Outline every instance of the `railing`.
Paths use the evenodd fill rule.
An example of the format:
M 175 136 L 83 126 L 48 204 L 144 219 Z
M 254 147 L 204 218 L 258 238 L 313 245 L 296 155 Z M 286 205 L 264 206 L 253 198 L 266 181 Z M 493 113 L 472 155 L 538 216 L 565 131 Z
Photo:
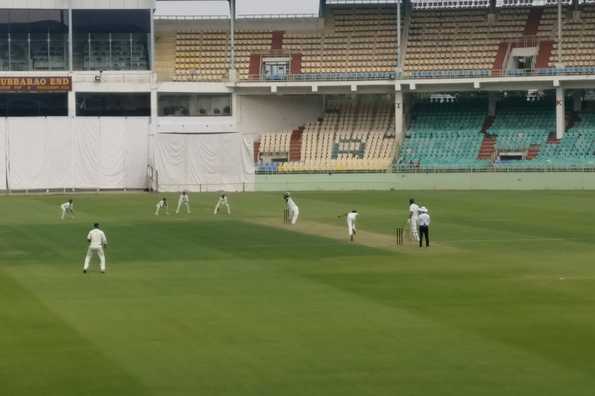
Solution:
M 394 173 L 495 173 L 528 172 L 595 172 L 595 164 L 590 166 L 576 165 L 570 165 L 564 166 L 560 165 L 544 166 L 532 166 L 528 167 L 518 166 L 506 166 L 506 164 L 500 164 L 496 166 L 478 167 L 466 167 L 462 166 L 458 167 L 455 165 L 440 167 L 422 166 L 424 167 L 406 166 L 395 166 L 393 170 Z
M 74 76 L 74 81 L 78 83 L 119 83 L 142 84 L 150 83 L 155 81 L 155 74 L 149 71 L 112 71 L 94 72 L 84 71 L 82 72 L 77 72 Z
M 369 173 L 383 174 L 386 173 L 419 173 L 423 174 L 432 173 L 500 173 L 525 172 L 595 172 L 595 165 L 570 165 L 564 166 L 560 165 L 544 166 L 536 167 L 506 166 L 504 163 L 496 166 L 477 167 L 469 166 L 461 166 L 451 165 L 442 167 L 422 166 L 424 167 L 408 166 L 402 166 L 398 165 L 389 170 L 357 170 L 353 169 L 337 170 L 311 170 L 289 171 L 282 171 L 274 170 L 270 168 L 266 169 L 263 168 L 255 170 L 257 175 L 279 175 L 302 174 L 346 174 Z
M 324 73 L 315 73 L 291 74 L 280 76 L 274 76 L 267 78 L 265 78 L 259 75 L 251 75 L 246 79 L 240 81 L 257 81 L 264 82 L 287 81 L 294 81 L 298 82 L 305 81 L 338 81 L 361 80 L 394 80 L 399 77 L 399 73 L 393 72 L 326 72 Z
M 264 82 L 304 82 L 327 81 L 357 81 L 361 80 L 372 81 L 420 80 L 433 79 L 466 79 L 520 77 L 541 77 L 587 75 L 595 74 L 595 66 L 584 66 L 580 67 L 544 68 L 535 69 L 509 70 L 467 69 L 425 71 L 403 72 L 333 72 L 292 74 L 276 76 L 265 78 L 259 75 L 249 75 L 246 79 L 237 80 L 241 83 Z M 225 72 L 220 79 L 202 78 L 200 73 L 190 74 L 180 75 L 174 74 L 173 81 L 195 82 L 231 82 Z

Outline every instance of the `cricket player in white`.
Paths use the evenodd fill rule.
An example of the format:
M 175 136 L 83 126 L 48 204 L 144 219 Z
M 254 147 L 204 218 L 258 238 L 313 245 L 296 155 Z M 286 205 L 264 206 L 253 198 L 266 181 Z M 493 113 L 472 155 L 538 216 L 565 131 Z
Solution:
M 349 238 L 350 236 L 350 241 L 353 242 L 355 237 L 355 235 L 357 232 L 356 224 L 357 218 L 360 214 L 356 210 L 352 210 L 352 211 L 346 214 L 347 223 Z
M 411 239 L 416 240 L 414 241 L 419 241 L 418 227 L 418 223 L 419 207 L 415 202 L 415 201 L 412 197 L 409 201 L 410 205 L 409 206 L 409 215 L 408 222 L 410 226 Z
M 73 201 L 74 200 L 70 199 L 68 201 L 60 205 L 61 211 L 61 220 L 65 220 L 66 215 L 68 215 L 73 218 L 74 216 L 74 206 Z
M 213 213 L 216 215 L 219 211 L 219 209 L 222 205 L 226 207 L 227 211 L 227 213 L 229 216 L 231 212 L 229 204 L 228 199 L 225 193 L 222 193 L 219 198 Z
M 289 218 L 292 225 L 296 224 L 297 221 L 299 216 L 299 209 L 295 202 L 292 198 L 289 192 L 284 193 L 284 199 L 286 200 L 287 208 L 289 212 Z
M 107 247 L 107 239 L 104 232 L 99 228 L 99 224 L 95 223 L 93 229 L 87 234 L 87 239 L 90 243 L 85 259 L 84 264 L 83 272 L 87 273 L 93 255 L 95 254 L 99 257 L 100 261 L 100 269 L 103 274 L 106 270 L 106 265 L 104 251 L 104 247 Z
M 190 205 L 189 206 L 190 199 L 188 194 L 185 190 L 180 194 L 179 198 L 176 213 L 177 214 L 179 213 L 182 206 L 183 205 L 185 206 L 187 214 L 191 214 Z
M 167 199 L 165 197 L 161 199 L 156 205 L 155 215 L 157 216 L 160 214 L 161 210 L 161 209 L 165 209 L 166 214 L 169 215 Z

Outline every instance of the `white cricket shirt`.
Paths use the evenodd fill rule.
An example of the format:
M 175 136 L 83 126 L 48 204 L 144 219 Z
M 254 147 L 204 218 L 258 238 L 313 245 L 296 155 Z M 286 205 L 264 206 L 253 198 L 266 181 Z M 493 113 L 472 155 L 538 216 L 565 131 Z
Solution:
M 419 213 L 419 207 L 416 203 L 412 203 L 411 205 L 410 203 L 409 210 L 411 214 L 412 212 L 412 217 L 415 218 L 417 218 Z
M 103 231 L 99 229 L 92 229 L 88 234 L 87 238 L 90 242 L 90 248 L 100 248 L 107 244 L 107 240 L 105 235 Z
M 296 204 L 290 196 L 287 200 L 287 205 L 289 209 L 296 211 L 294 210 L 298 209 L 298 208 Z

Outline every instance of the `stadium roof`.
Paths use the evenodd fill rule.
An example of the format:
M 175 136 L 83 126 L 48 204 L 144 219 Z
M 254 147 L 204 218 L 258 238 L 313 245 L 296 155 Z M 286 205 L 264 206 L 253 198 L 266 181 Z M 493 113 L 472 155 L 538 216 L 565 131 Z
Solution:
M 319 16 L 320 0 L 236 0 L 237 18 L 298 17 L 315 17 Z M 156 17 L 161 19 L 176 18 L 203 18 L 208 19 L 229 18 L 229 0 L 158 0 Z M 326 4 L 331 5 L 366 4 L 395 4 L 400 0 L 325 0 Z
M 236 0 L 236 14 L 239 18 L 260 16 L 264 17 L 271 16 L 294 16 L 298 15 L 309 16 L 317 16 L 319 8 L 319 0 Z M 191 0 L 187 1 L 171 0 L 161 0 L 157 2 L 157 7 L 156 18 L 182 17 L 229 18 L 229 5 L 227 0 Z

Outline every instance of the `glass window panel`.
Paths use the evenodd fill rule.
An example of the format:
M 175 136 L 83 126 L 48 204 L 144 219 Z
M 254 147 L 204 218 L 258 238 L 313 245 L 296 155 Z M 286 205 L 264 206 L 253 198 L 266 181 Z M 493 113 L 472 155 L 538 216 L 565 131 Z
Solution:
M 67 93 L 30 93 L 24 94 L 12 93 L 10 94 L 0 94 L 0 117 L 37 117 L 60 116 L 68 116 L 68 107 Z
M 215 94 L 211 95 L 199 94 L 191 94 L 163 93 L 158 95 L 158 112 L 159 116 L 189 116 L 193 117 L 218 116 L 231 116 L 232 112 L 231 105 L 231 95 L 227 94 Z
M 128 117 L 139 116 L 146 117 L 150 116 L 150 93 L 145 93 L 76 93 L 76 112 L 77 116 L 110 117 Z
M 30 70 L 29 53 L 29 49 L 28 34 L 18 33 L 11 33 L 10 40 L 10 66 L 9 66 L 11 70 L 22 71 Z
M 74 10 L 73 15 L 73 29 L 75 33 L 74 56 L 74 68 L 80 70 L 149 70 L 149 55 L 150 11 L 143 10 Z M 84 48 L 82 36 L 89 38 L 89 33 L 91 38 L 91 55 L 88 54 L 89 50 Z
M 8 34 L 6 33 L 0 33 L 0 71 L 7 71 L 9 68 L 9 49 Z
M 31 65 L 32 70 L 49 70 L 49 33 L 31 33 L 30 36 Z
M 112 37 L 111 48 L 111 57 L 112 69 L 117 70 L 131 70 L 131 48 L 132 44 L 131 39 L 132 39 L 131 34 L 123 33 L 114 33 L 110 36 Z
M 65 70 L 69 68 L 68 59 L 68 33 L 50 33 L 50 70 Z
M 9 11 L 9 28 L 10 32 L 15 33 L 29 33 L 31 28 L 30 25 L 30 10 L 24 10 L 16 9 Z
M 0 9 L 0 37 L 4 34 L 9 32 L 9 17 L 10 15 L 9 10 L 5 9 Z
M 90 56 L 89 33 L 81 34 L 75 32 L 73 40 L 73 66 L 75 70 L 90 70 Z
M 91 33 L 90 46 L 91 55 L 90 58 L 90 69 L 95 70 L 110 70 L 111 59 L 110 52 L 110 38 L 108 33 Z
M 68 65 L 67 59 L 68 53 L 67 49 L 58 52 L 60 59 L 56 67 L 52 66 L 52 53 L 63 47 L 67 48 L 68 30 L 68 13 L 64 10 L 17 10 L 0 10 L 0 70 L 26 71 L 31 70 L 66 70 Z M 60 34 L 59 41 L 53 49 L 47 38 L 50 33 Z M 7 44 L 7 34 L 10 38 L 10 44 Z
M 132 69 L 137 70 L 149 70 L 150 68 L 149 56 L 150 50 L 149 40 L 150 36 L 149 34 L 141 33 L 132 33 L 132 52 L 131 59 Z
M 75 32 L 132 33 L 150 33 L 150 10 L 73 10 L 73 28 Z

